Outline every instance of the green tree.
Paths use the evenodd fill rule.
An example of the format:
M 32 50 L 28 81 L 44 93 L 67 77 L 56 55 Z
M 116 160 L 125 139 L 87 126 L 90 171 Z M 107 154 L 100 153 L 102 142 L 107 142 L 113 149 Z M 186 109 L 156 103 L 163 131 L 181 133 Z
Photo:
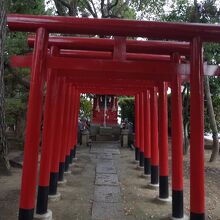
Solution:
M 130 123 L 131 121 L 134 125 L 135 118 L 134 111 L 134 97 L 119 97 L 119 101 L 118 103 L 121 109 L 120 113 L 121 119 L 123 119 L 127 118 Z
M 204 0 L 199 2 L 195 0 L 193 2 L 186 0 L 175 0 L 171 6 L 172 10 L 168 13 L 162 16 L 162 19 L 165 21 L 193 22 L 202 23 L 219 23 L 220 19 L 220 11 L 217 5 L 217 0 Z M 218 114 L 219 111 L 214 111 L 218 106 L 219 102 L 216 100 L 219 100 L 219 79 L 215 77 L 205 77 L 204 83 L 206 99 L 205 106 L 205 131 L 212 131 L 213 137 L 213 149 L 210 161 L 211 162 L 216 160 L 219 149 L 218 132 L 219 117 Z M 184 89 L 183 96 L 184 105 L 183 111 L 184 121 L 183 119 L 184 127 L 184 135 L 185 139 L 184 144 L 185 153 L 189 142 L 188 139 L 189 112 L 189 101 L 190 95 L 189 90 L 189 86 L 190 85 L 186 84 Z M 219 64 L 220 58 L 219 52 L 220 50 L 220 44 L 206 43 L 204 46 L 204 58 L 208 64 Z M 212 98 L 210 97 L 212 93 Z M 213 113 L 216 112 L 216 114 Z
M 143 19 L 143 18 L 151 20 L 159 19 L 159 15 L 163 12 L 163 7 L 166 1 L 164 0 L 133 0 L 102 0 L 98 1 L 92 0 L 48 0 L 47 3 L 48 4 L 54 3 L 55 5 L 56 12 L 58 15 L 65 16 L 65 15 L 82 17 L 107 18 L 120 18 L 139 19 Z
M 8 148 L 6 137 L 6 133 L 5 116 L 5 94 L 4 75 L 4 47 L 6 36 L 6 15 L 5 4 L 3 0 L 0 0 L 0 21 L 1 19 L 0 26 L 0 74 L 0 168 L 9 169 L 9 163 L 7 158 Z
M 7 33 L 7 38 L 5 38 L 6 29 L 5 26 L 5 15 L 6 11 L 9 13 L 38 14 L 46 14 L 45 9 L 44 0 L 7 0 L 9 1 L 0 0 L 1 23 L 4 27 L 1 26 L 1 39 L 0 37 L 1 45 L 1 73 L 0 97 L 1 107 L 0 111 L 1 115 L 1 137 L 0 158 L 4 160 L 6 165 L 9 165 L 6 158 L 7 151 L 6 132 L 6 128 L 12 127 L 16 127 L 15 134 L 17 138 L 23 136 L 24 130 L 23 126 L 20 126 L 24 123 L 29 87 L 29 70 L 20 68 L 14 69 L 10 68 L 8 59 L 11 55 L 18 54 L 24 54 L 31 51 L 27 44 L 27 34 L 25 33 L 13 32 Z M 5 111 L 6 120 L 4 120 L 4 113 Z M 5 102 L 3 101 L 5 96 Z
M 80 118 L 86 118 L 86 119 L 91 121 L 92 115 L 92 103 L 91 98 L 84 94 L 80 96 L 80 114 L 79 112 Z

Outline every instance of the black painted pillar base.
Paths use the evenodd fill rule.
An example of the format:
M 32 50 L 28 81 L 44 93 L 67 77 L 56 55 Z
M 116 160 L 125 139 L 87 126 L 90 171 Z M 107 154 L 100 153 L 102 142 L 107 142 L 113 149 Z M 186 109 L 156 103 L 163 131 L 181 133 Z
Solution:
M 36 214 L 41 214 L 39 215 L 45 214 L 47 213 L 48 203 L 48 202 L 49 186 L 38 186 L 38 192 L 37 201 Z
M 195 213 L 191 212 L 190 215 L 190 220 L 205 220 L 205 214 L 203 213 Z
M 67 172 L 69 169 L 70 159 L 70 155 L 66 155 L 65 162 L 65 167 L 64 171 Z
M 140 152 L 139 157 L 140 157 L 139 160 L 139 166 L 142 167 L 144 166 L 144 152 Z
M 144 158 L 144 174 L 146 175 L 150 175 L 151 173 L 151 165 L 150 158 Z
M 70 164 L 74 163 L 73 162 L 74 154 L 74 148 L 72 148 L 70 152 Z
M 139 161 L 140 156 L 139 152 L 139 148 L 137 147 L 135 147 L 135 160 L 138 161 Z
M 73 158 L 72 156 L 73 159 L 76 158 L 76 146 L 75 144 L 73 151 Z
M 20 208 L 19 211 L 19 215 L 18 220 L 33 220 L 34 213 L 34 209 L 24 209 Z
M 173 190 L 172 193 L 172 217 L 177 218 L 183 218 L 184 216 L 183 198 L 183 191 L 175 190 Z
M 168 176 L 160 176 L 159 179 L 159 198 L 164 199 L 168 199 L 169 197 L 169 189 Z
M 56 195 L 57 193 L 57 186 L 59 174 L 58 172 L 51 172 L 50 175 L 50 180 L 49 191 L 49 195 Z
M 64 179 L 65 163 L 64 162 L 60 162 L 59 166 L 59 170 L 58 181 L 63 181 Z
M 151 184 L 155 184 L 155 185 L 159 183 L 159 166 L 157 166 L 151 165 Z

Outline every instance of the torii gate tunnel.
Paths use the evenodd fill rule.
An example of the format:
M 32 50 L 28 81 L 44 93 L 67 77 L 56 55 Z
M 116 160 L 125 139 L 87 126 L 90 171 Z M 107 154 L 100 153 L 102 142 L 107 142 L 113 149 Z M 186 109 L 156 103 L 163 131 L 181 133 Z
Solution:
M 203 137 L 204 127 L 203 74 L 219 76 L 219 67 L 203 65 L 202 48 L 203 42 L 220 42 L 220 25 L 153 22 L 112 19 L 96 19 L 63 17 L 20 15 L 12 14 L 7 17 L 9 31 L 33 32 L 37 35 L 28 38 L 29 45 L 34 47 L 33 54 L 28 54 L 24 56 L 13 56 L 10 63 L 14 67 L 31 67 L 31 77 L 24 152 L 24 159 L 19 212 L 19 220 L 29 220 L 33 219 L 34 214 L 38 169 L 37 170 L 42 109 L 43 87 L 46 82 L 46 95 L 43 124 L 40 167 L 39 174 L 36 213 L 38 217 L 48 215 L 47 202 L 49 198 L 58 196 L 56 183 L 64 181 L 64 171 L 68 171 L 69 165 L 75 157 L 77 140 L 77 130 L 80 93 L 112 94 L 117 95 L 130 95 L 135 96 L 135 158 L 144 169 L 144 174 L 151 175 L 151 185 L 156 187 L 159 183 L 159 199 L 163 201 L 169 201 L 168 175 L 168 137 L 167 102 L 167 88 L 171 86 L 172 116 L 172 219 L 184 219 L 183 185 L 182 118 L 181 83 L 188 80 L 191 86 L 190 99 L 190 220 L 205 220 L 204 164 L 204 142 Z M 104 39 L 77 37 L 49 37 L 50 33 L 110 36 L 114 39 Z M 127 40 L 126 37 L 141 37 L 155 39 L 164 39 L 173 41 L 150 41 Z M 185 60 L 185 56 L 190 57 L 190 61 Z

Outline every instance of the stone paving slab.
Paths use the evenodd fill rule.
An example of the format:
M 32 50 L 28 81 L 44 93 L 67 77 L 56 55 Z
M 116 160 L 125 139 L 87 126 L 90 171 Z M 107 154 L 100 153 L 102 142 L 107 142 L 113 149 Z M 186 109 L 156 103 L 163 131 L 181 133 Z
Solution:
M 109 150 L 107 147 L 105 150 L 104 148 L 104 153 L 110 153 L 114 155 L 120 155 L 120 151 L 117 149 L 113 149 L 109 148 Z
M 97 163 L 96 164 L 96 175 L 95 184 L 94 199 L 92 207 L 92 220 L 125 220 L 124 210 L 123 210 L 121 193 L 118 178 L 117 171 L 114 165 L 114 159 L 113 155 L 119 155 L 120 153 L 119 149 L 113 145 L 108 145 L 104 148 L 100 145 L 91 149 L 90 153 L 96 154 Z
M 104 153 L 100 154 L 97 154 L 96 158 L 99 159 L 108 160 L 112 160 L 113 158 L 111 153 Z
M 117 174 L 106 174 L 98 173 L 96 174 L 95 185 L 119 185 L 118 177 Z
M 95 220 L 104 220 L 102 219 L 109 220 L 125 220 L 125 217 L 122 205 L 121 203 L 111 203 L 97 202 L 93 202 L 92 211 L 92 219 Z
M 118 186 L 95 186 L 94 199 L 95 202 L 106 202 L 111 203 L 116 202 L 114 203 L 123 201 L 122 200 L 120 194 L 120 187 Z
M 110 154 L 114 153 L 118 154 L 119 153 L 120 155 L 120 151 L 117 149 L 112 148 L 108 148 L 96 147 L 98 148 L 94 147 L 96 148 L 92 148 L 90 152 L 92 154 Z
M 97 164 L 96 169 L 96 173 L 101 173 L 112 174 L 116 174 L 116 170 L 115 168 L 112 160 L 107 160 L 109 161 L 102 161 L 98 163 Z
M 96 147 L 92 147 L 90 151 L 90 153 L 103 154 L 104 152 L 104 148 Z

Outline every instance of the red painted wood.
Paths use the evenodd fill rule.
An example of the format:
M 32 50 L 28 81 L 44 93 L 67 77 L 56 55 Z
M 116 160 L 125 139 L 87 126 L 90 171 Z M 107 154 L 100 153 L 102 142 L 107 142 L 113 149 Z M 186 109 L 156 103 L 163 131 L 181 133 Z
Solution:
M 168 115 L 167 96 L 167 83 L 165 82 L 161 83 L 160 83 L 158 88 L 159 90 L 159 106 L 158 111 L 159 127 L 159 167 L 159 175 L 162 176 L 168 176 Z
M 144 138 L 144 92 L 141 92 L 140 95 L 140 105 L 139 109 L 140 119 L 139 117 L 140 121 L 140 131 L 139 129 L 140 137 L 140 152 L 143 152 L 144 154 L 144 143 L 145 145 Z
M 136 40 L 126 40 L 126 52 L 129 53 L 160 54 L 169 55 L 177 51 L 181 55 L 190 55 L 190 46 L 188 42 L 161 41 L 149 40 L 142 41 Z M 51 36 L 49 39 L 49 46 L 56 46 L 62 49 L 86 50 L 97 51 L 104 51 L 113 52 L 114 46 L 114 39 L 102 38 L 79 38 L 73 37 Z M 28 45 L 33 48 L 35 39 L 33 36 L 28 38 Z
M 127 60 L 139 61 L 143 60 L 142 61 L 146 59 L 149 63 L 157 65 L 158 64 L 154 62 L 158 62 L 167 63 L 165 62 L 169 60 L 167 56 L 160 55 L 160 56 L 148 54 L 127 54 L 127 55 L 129 59 Z M 32 58 L 31 55 L 23 56 L 16 56 L 16 55 L 10 57 L 10 63 L 12 67 L 31 67 L 31 62 Z M 89 52 L 92 53 L 87 56 L 86 55 L 87 51 L 79 51 L 76 53 L 71 51 L 71 53 L 67 51 L 66 53 L 64 50 L 64 57 L 62 57 L 62 60 L 65 59 L 65 52 L 67 57 L 71 56 L 88 58 L 93 58 L 94 60 L 94 57 L 98 58 L 107 59 L 108 55 L 109 57 L 110 55 L 103 53 L 106 55 L 101 54 L 97 54 L 97 52 Z M 220 76 L 220 67 L 216 65 L 208 65 L 204 64 L 203 69 L 204 67 L 204 74 L 210 76 Z M 177 65 L 178 71 L 181 75 L 187 75 L 187 78 L 190 73 L 190 68 L 189 64 L 180 64 L 178 66 Z M 87 60 L 83 60 L 82 58 L 82 62 L 89 61 Z M 186 77 L 182 76 L 182 80 L 185 79 L 185 78 Z M 66 60 L 66 62 L 70 62 L 70 60 Z M 56 61 L 51 61 L 51 63 L 52 63 Z M 169 66 L 169 65 L 170 64 L 166 65 Z M 72 68 L 73 67 L 69 68 L 72 69 Z M 55 67 L 58 68 L 60 67 Z
M 171 85 L 171 115 L 172 123 L 171 127 L 172 139 L 172 189 L 178 191 L 182 191 L 183 189 L 183 132 L 182 127 L 183 129 L 182 118 L 182 103 L 181 84 L 179 75 L 176 74 L 173 78 Z M 173 58 L 173 62 L 179 62 L 179 56 L 174 54 Z
M 151 126 L 151 122 L 150 117 L 151 119 L 150 104 L 150 94 L 148 89 L 144 94 L 144 122 L 143 120 L 144 126 L 144 157 L 147 158 L 151 158 L 151 131 L 152 133 Z
M 139 94 L 136 94 L 135 97 L 135 147 L 140 148 L 139 141 Z
M 204 74 L 202 68 L 203 59 L 201 39 L 198 37 L 193 39 L 191 46 L 191 54 L 192 58 L 191 71 L 192 73 L 190 77 L 191 88 L 190 93 L 191 97 L 190 102 L 190 148 L 190 205 L 190 211 L 194 213 L 203 214 L 205 213 L 205 192 L 204 185 L 205 187 L 204 176 L 204 116 L 204 103 L 203 76 Z
M 40 27 L 47 29 L 51 33 L 64 33 L 73 34 L 100 35 L 140 37 L 168 39 L 172 39 L 190 41 L 193 37 L 197 36 L 201 37 L 203 41 L 211 41 L 220 42 L 220 25 L 184 23 L 141 21 L 120 19 L 100 19 L 80 18 L 72 17 L 50 16 L 23 15 L 21 14 L 9 14 L 7 17 L 8 28 L 12 31 L 17 31 L 34 32 Z
M 51 166 L 53 147 L 53 142 L 55 130 L 55 124 L 54 124 L 56 116 L 56 109 L 58 100 L 56 99 L 57 95 L 57 91 L 58 87 L 57 88 L 56 70 L 53 70 L 49 69 L 47 75 L 47 84 L 46 91 L 45 104 L 43 120 L 43 129 L 42 136 L 41 155 L 40 168 L 39 179 L 39 185 L 42 186 L 48 186 L 49 182 Z M 58 52 L 58 48 L 54 47 L 53 47 L 51 51 L 52 54 L 57 54 Z
M 111 125 L 117 125 L 118 108 L 117 99 L 118 98 L 114 98 L 113 93 L 111 93 L 111 101 L 112 102 L 108 103 L 107 108 L 106 115 L 107 113 L 106 120 L 106 124 Z M 93 110 L 93 114 L 92 121 L 94 124 L 98 124 L 103 125 L 104 121 L 104 106 L 101 106 L 100 99 L 100 97 L 99 96 L 94 98 Z M 98 106 L 100 107 L 97 110 L 97 102 L 99 102 Z M 114 111 L 113 109 L 113 103 L 115 107 Z M 106 95 L 104 91 L 102 94 L 104 94 Z M 95 94 L 98 94 L 95 92 L 94 90 Z M 111 90 L 108 91 L 111 92 Z
M 60 143 L 62 147 L 61 146 L 60 162 L 64 162 L 65 161 L 66 151 L 66 143 L 67 137 L 66 139 L 67 131 L 67 126 L 69 118 L 69 112 L 70 100 L 71 102 L 69 94 L 70 90 L 69 91 L 69 86 L 66 82 L 65 84 L 65 91 L 63 99 L 65 99 L 64 104 L 65 102 L 64 108 L 63 121 L 62 125 L 62 129 L 61 131 L 62 133 L 61 138 L 62 136 L 62 141 Z
M 46 52 L 45 48 L 47 48 L 48 34 L 46 30 L 40 27 L 37 31 L 36 39 L 36 43 L 33 54 L 33 59 L 31 76 L 30 87 L 30 91 L 28 104 L 27 119 L 24 152 L 24 158 L 23 167 L 21 188 L 20 199 L 20 209 L 33 209 L 35 206 L 35 196 L 37 180 L 38 152 L 39 148 L 40 136 L 41 116 L 42 110 L 43 86 L 43 80 L 45 72 L 45 60 Z
M 151 165 L 154 166 L 158 166 L 159 164 L 159 157 L 158 140 L 158 124 L 161 122 L 158 122 L 158 102 L 157 89 L 156 87 L 152 87 L 154 88 L 150 89 L 150 103 L 151 127 Z
M 59 171 L 59 165 L 61 154 L 61 149 L 63 145 L 63 139 L 62 132 L 63 126 L 62 128 L 63 122 L 63 120 L 65 112 L 65 79 L 63 78 L 58 78 L 58 90 L 57 99 L 59 100 L 57 104 L 56 113 L 57 116 L 54 118 L 55 122 L 55 131 L 53 140 L 53 144 L 54 148 L 53 153 L 51 167 L 51 172 L 58 173 Z

